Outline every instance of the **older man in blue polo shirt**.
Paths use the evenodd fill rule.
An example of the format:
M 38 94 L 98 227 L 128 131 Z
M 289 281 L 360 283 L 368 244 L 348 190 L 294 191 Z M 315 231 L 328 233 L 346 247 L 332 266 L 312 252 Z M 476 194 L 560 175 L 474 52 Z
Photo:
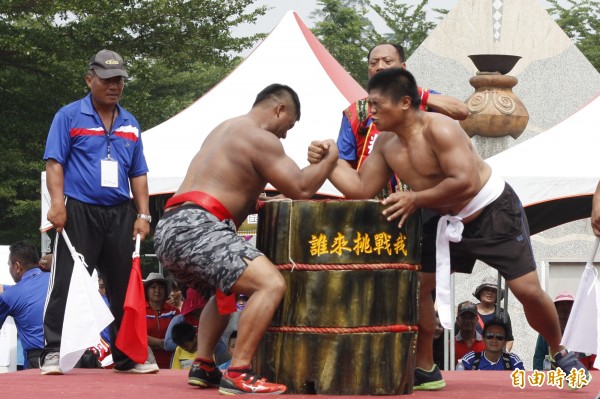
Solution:
M 25 357 L 24 368 L 39 368 L 39 358 L 44 346 L 43 321 L 44 304 L 49 280 L 49 273 L 42 271 L 39 266 L 39 259 L 36 249 L 30 242 L 20 241 L 10 245 L 8 266 L 10 274 L 16 284 L 0 286 L 0 328 L 2 327 L 7 317 L 12 316 L 15 322 Z
M 156 364 L 137 364 L 114 345 L 123 315 L 123 306 L 132 264 L 131 257 L 134 247 L 132 239 L 139 233 L 143 240 L 150 230 L 149 203 L 147 177 L 148 168 L 144 157 L 140 126 L 134 116 L 119 105 L 127 72 L 120 54 L 110 50 L 101 50 L 91 58 L 85 80 L 90 92 L 86 97 L 65 106 L 56 113 L 49 131 L 44 156 L 46 162 L 47 184 L 51 202 L 47 217 L 57 232 L 66 230 L 73 245 L 84 257 L 88 266 L 96 268 L 103 276 L 110 307 L 115 319 L 111 326 L 111 349 L 115 366 L 114 371 L 141 374 L 159 372 Z M 46 343 L 41 361 L 41 374 L 62 374 L 59 361 L 64 315 L 74 262 L 62 236 L 58 234 L 55 240 L 55 261 L 44 321 L 44 332 Z M 130 199 L 130 189 L 133 196 L 133 203 Z

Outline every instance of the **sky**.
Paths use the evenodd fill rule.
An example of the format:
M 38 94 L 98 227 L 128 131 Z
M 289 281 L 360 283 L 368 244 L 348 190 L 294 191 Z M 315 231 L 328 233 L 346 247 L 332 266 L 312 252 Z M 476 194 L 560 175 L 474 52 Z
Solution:
M 236 33 L 241 36 L 256 33 L 267 33 L 271 31 L 283 17 L 288 10 L 293 10 L 297 12 L 305 24 L 310 28 L 314 23 L 309 15 L 317 8 L 317 0 L 257 0 L 255 6 L 267 5 L 272 8 L 263 16 L 258 19 L 256 25 L 239 27 Z M 457 4 L 459 0 L 430 0 L 426 9 L 441 8 L 450 10 Z M 375 13 L 372 18 L 376 29 L 384 29 L 385 25 Z M 419 4 L 421 0 L 405 0 L 405 4 L 414 5 Z M 548 8 L 550 4 L 544 0 L 537 0 L 544 8 Z M 561 0 L 558 2 L 564 6 L 568 6 L 567 0 Z M 376 0 L 377 3 L 383 4 L 383 0 Z M 438 14 L 430 13 L 434 16 Z

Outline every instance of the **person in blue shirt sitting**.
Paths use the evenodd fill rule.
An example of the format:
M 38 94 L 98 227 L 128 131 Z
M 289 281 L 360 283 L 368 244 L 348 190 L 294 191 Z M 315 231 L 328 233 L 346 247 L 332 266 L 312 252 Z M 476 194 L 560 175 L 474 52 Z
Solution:
M 486 323 L 483 330 L 483 334 L 485 350 L 480 352 L 469 352 L 460 360 L 465 370 L 512 370 L 519 369 L 524 370 L 524 366 L 517 354 L 504 352 L 508 328 L 506 324 L 500 318 L 493 318 Z
M 30 243 L 26 241 L 20 241 L 10 245 L 8 266 L 10 274 L 16 284 L 0 286 L 0 327 L 1 329 L 7 317 L 12 316 L 15 322 L 23 350 L 24 358 L 24 368 L 39 368 L 39 360 L 44 344 L 43 317 L 45 300 L 49 281 L 50 274 L 42 271 L 39 266 L 39 258 L 36 248 Z

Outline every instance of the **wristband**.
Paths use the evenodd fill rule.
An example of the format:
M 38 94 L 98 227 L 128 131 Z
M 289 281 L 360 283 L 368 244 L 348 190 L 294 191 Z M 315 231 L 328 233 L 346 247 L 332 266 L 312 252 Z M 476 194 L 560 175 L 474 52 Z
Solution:
M 151 215 L 141 214 L 137 214 L 137 218 L 142 219 L 148 222 L 149 223 L 151 223 L 152 219 Z

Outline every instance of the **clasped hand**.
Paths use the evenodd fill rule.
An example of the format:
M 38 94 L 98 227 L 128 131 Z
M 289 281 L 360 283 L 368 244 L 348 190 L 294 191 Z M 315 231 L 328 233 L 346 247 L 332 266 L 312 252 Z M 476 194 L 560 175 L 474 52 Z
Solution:
M 307 159 L 310 164 L 314 164 L 318 163 L 326 157 L 329 156 L 334 156 L 337 158 L 338 153 L 336 144 L 333 140 L 330 139 L 326 140 L 318 140 L 312 141 L 308 148 L 308 152 Z

